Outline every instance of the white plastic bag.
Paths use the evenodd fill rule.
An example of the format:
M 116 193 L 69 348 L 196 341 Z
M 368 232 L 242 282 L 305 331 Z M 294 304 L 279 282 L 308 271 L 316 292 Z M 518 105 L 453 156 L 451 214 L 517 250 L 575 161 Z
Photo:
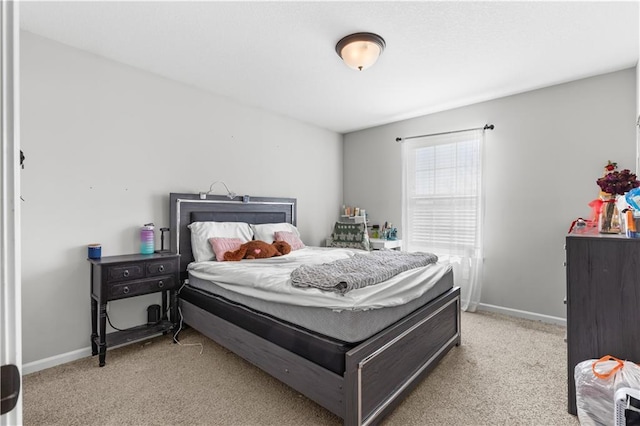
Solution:
M 574 371 L 576 390 L 577 413 L 581 426 L 606 426 L 613 425 L 615 417 L 614 396 L 617 389 L 624 387 L 640 389 L 640 366 L 628 361 L 623 361 L 608 355 L 596 360 L 587 360 L 577 364 Z

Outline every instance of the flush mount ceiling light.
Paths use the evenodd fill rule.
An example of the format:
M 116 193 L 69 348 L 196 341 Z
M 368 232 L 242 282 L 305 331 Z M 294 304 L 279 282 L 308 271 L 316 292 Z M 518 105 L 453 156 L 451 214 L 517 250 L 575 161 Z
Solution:
M 374 64 L 386 46 L 384 39 L 377 34 L 364 32 L 349 35 L 341 39 L 336 46 L 336 52 L 350 68 L 362 71 L 368 68 Z

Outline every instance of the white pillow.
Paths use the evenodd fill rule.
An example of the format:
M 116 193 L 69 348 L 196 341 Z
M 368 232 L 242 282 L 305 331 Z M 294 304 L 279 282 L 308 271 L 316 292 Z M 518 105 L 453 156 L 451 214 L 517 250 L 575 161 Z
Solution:
M 285 222 L 285 223 L 252 224 L 250 224 L 253 231 L 255 239 L 264 241 L 271 244 L 274 240 L 274 233 L 277 231 L 283 231 L 290 232 L 294 233 L 297 237 L 300 237 L 300 234 L 297 228 L 293 225 Z
M 237 238 L 245 242 L 252 240 L 253 234 L 249 224 L 242 222 L 193 222 L 187 226 L 191 231 L 191 241 L 193 257 L 196 262 L 215 260 L 215 256 L 209 241 L 210 238 L 218 237 L 219 238 Z

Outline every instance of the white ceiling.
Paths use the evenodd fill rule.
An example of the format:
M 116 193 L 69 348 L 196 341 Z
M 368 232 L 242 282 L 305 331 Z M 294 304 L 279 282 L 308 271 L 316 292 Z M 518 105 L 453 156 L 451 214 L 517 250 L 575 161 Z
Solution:
M 434 2 L 369 1 L 273 2 L 198 2 L 188 1 L 166 2 L 35 2 L 20 2 L 21 27 L 30 32 L 242 102 L 341 133 L 370 127 L 599 74 L 635 66 L 639 56 L 639 5 L 637 1 L 617 2 Z M 387 48 L 373 68 L 360 72 L 348 68 L 335 53 L 335 43 L 345 35 L 361 31 L 378 33 L 386 40 Z

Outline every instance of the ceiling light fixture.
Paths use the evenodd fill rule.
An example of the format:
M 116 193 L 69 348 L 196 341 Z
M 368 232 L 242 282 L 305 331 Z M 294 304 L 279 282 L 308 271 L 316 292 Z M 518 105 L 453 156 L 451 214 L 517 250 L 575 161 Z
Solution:
M 373 65 L 384 50 L 386 46 L 384 39 L 377 34 L 364 32 L 349 35 L 341 39 L 336 46 L 336 52 L 350 68 L 362 71 Z

